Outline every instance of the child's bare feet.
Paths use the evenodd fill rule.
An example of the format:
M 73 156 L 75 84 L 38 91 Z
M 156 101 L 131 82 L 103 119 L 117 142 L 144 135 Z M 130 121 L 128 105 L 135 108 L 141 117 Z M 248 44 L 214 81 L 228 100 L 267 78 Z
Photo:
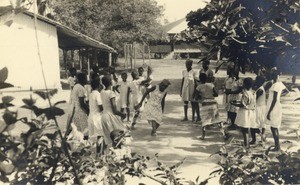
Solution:
M 157 135 L 156 131 L 152 130 L 151 132 L 151 136 L 157 136 Z
M 184 118 L 184 119 L 180 121 L 182 122 L 188 121 L 188 118 Z

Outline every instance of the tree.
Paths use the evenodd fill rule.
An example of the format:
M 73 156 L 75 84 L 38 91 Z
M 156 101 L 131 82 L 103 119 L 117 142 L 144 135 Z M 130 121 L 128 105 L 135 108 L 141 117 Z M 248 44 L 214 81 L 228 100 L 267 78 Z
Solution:
M 299 24 L 299 13 L 300 9 L 299 2 L 292 0 L 257 0 L 253 1 L 241 0 L 212 0 L 204 9 L 200 9 L 194 12 L 190 12 L 186 17 L 188 22 L 189 30 L 182 33 L 182 37 L 187 40 L 198 41 L 199 44 L 207 48 L 208 52 L 203 60 L 210 59 L 219 59 L 223 60 L 222 64 L 232 60 L 244 74 L 247 65 L 249 64 L 255 72 L 261 67 L 269 68 L 278 65 L 277 61 L 284 53 L 284 60 L 291 63 L 299 61 L 299 55 L 298 55 L 300 40 L 299 35 L 300 31 Z
M 124 43 L 131 43 L 135 42 L 142 43 L 146 43 L 154 39 L 160 38 L 163 32 L 162 27 L 159 22 L 159 19 L 162 15 L 163 8 L 157 5 L 156 1 L 152 0 L 116 0 L 112 1 L 108 0 L 91 0 L 87 1 L 73 0 L 68 0 L 64 1 L 53 1 L 54 19 L 78 31 L 103 42 L 117 49 L 119 52 L 123 50 Z

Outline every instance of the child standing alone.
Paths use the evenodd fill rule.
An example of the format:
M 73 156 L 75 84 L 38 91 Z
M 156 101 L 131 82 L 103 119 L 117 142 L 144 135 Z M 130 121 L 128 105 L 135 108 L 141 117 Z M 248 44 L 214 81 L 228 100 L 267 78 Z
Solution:
M 185 64 L 186 66 L 186 70 L 183 70 L 182 73 L 183 77 L 182 79 L 180 95 L 182 98 L 183 103 L 184 101 L 184 119 L 181 121 L 188 121 L 188 103 L 191 102 L 192 110 L 192 112 L 195 112 L 195 103 L 199 103 L 197 102 L 192 102 L 192 101 L 194 98 L 194 94 L 196 83 L 196 81 L 195 80 L 197 75 L 195 71 L 193 71 L 192 67 L 193 61 L 189 59 L 187 59 Z M 200 118 L 198 118 L 199 120 L 200 122 Z
M 144 111 L 141 117 L 147 120 L 148 120 L 148 122 L 152 127 L 151 135 L 156 137 L 156 131 L 158 127 L 162 124 L 162 115 L 164 111 L 165 99 L 165 98 L 167 94 L 167 89 L 170 84 L 169 80 L 165 79 L 164 79 L 157 85 L 152 87 L 146 91 L 138 105 L 134 108 L 138 109 L 142 106 L 143 102 L 150 92 L 152 94 L 151 95 L 145 107 Z

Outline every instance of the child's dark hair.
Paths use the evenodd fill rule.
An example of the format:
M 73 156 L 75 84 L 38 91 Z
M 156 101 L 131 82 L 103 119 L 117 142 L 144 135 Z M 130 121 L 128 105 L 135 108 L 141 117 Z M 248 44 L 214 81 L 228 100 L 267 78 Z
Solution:
M 205 73 L 201 73 L 200 72 L 199 77 L 200 82 L 205 83 L 207 79 L 207 75 Z
M 102 78 L 102 83 L 105 87 L 109 87 L 107 86 L 111 85 L 112 82 L 110 81 L 112 81 L 110 76 L 106 75 Z
M 77 76 L 78 82 L 81 83 L 85 83 L 87 79 L 86 74 L 84 73 L 79 73 Z
M 97 90 L 99 88 L 100 84 L 99 80 L 95 79 L 94 78 L 91 82 L 91 86 L 93 90 Z
M 271 78 L 272 80 L 277 79 L 277 78 L 280 74 L 281 73 L 277 70 L 275 70 L 271 72 Z
M 137 70 L 133 70 L 131 73 L 132 78 L 137 77 L 135 76 L 139 76 L 139 74 Z
M 99 75 L 96 73 L 92 73 L 91 76 L 91 80 L 94 80 L 99 79 Z
M 127 73 L 126 72 L 122 72 L 121 75 L 122 76 L 126 75 L 127 78 Z
M 76 72 L 76 68 L 73 67 L 69 68 L 70 75 L 71 74 L 75 74 Z
M 245 89 L 250 90 L 248 89 L 252 88 L 253 84 L 253 79 L 249 77 L 248 77 L 246 78 L 245 78 L 243 82 L 244 86 Z
M 265 81 L 265 78 L 262 76 L 257 76 L 256 79 L 256 84 L 259 86 L 263 85 Z
M 206 66 L 210 65 L 210 61 L 208 60 L 204 60 L 203 63 L 203 65 L 208 65 Z

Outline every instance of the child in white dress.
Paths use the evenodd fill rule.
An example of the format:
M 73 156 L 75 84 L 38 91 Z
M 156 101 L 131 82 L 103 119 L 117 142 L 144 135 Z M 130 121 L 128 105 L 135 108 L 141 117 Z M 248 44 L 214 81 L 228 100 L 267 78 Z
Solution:
M 116 90 L 120 95 L 119 101 L 120 109 L 121 107 L 121 112 L 124 112 L 126 109 L 127 116 L 127 120 L 129 123 L 130 119 L 130 110 L 129 106 L 130 100 L 130 93 L 129 82 L 127 80 L 127 73 L 125 72 L 124 71 L 121 75 L 122 81 L 118 83 Z
M 254 85 L 256 96 L 256 124 L 252 126 L 250 130 L 251 134 L 251 137 L 252 139 L 249 144 L 251 145 L 256 143 L 256 133 L 260 134 L 261 136 L 262 143 L 264 144 L 265 140 L 265 134 L 264 136 L 265 130 L 265 124 L 266 118 L 265 120 L 266 110 L 266 93 L 264 88 L 263 85 L 265 81 L 265 78 L 262 76 L 257 76 L 255 80 L 255 85 Z
M 139 71 L 135 70 L 131 73 L 133 80 L 129 85 L 130 91 L 130 92 L 132 95 L 132 105 L 134 109 L 139 103 L 142 98 L 143 94 L 142 91 L 142 87 L 145 83 L 149 81 L 149 78 L 145 79 L 144 77 L 140 77 L 138 72 Z M 131 129 L 134 129 L 134 127 L 136 124 L 137 119 L 139 116 L 141 111 L 143 111 L 144 105 L 143 103 L 142 106 L 139 107 L 139 109 L 135 109 L 134 116 L 133 114 L 133 119 L 131 125 Z
M 199 103 L 197 102 L 192 102 L 192 101 L 194 98 L 194 94 L 196 83 L 197 74 L 192 68 L 193 61 L 189 59 L 187 59 L 185 64 L 186 66 L 186 70 L 183 70 L 182 73 L 183 76 L 181 86 L 180 95 L 184 104 L 184 119 L 181 121 L 188 121 L 188 103 L 191 102 L 192 110 L 193 113 L 195 108 L 195 103 Z M 198 119 L 200 119 L 199 117 Z
M 280 98 L 282 91 L 286 89 L 286 88 L 283 83 L 279 81 L 279 72 L 276 70 L 274 70 L 271 75 L 273 82 L 273 84 L 269 90 L 269 96 L 267 102 L 267 109 L 266 107 L 267 113 L 267 121 L 270 125 L 271 127 L 271 131 L 274 139 L 275 145 L 273 151 L 279 151 L 280 149 L 279 136 L 279 127 L 281 126 L 282 116 L 282 108 L 280 100 Z
M 167 89 L 170 84 L 169 80 L 164 79 L 157 85 L 152 87 L 146 91 L 138 105 L 134 108 L 138 109 L 142 106 L 143 102 L 149 93 L 151 93 L 151 95 L 146 105 L 145 106 L 144 112 L 142 114 L 142 118 L 148 120 L 148 122 L 152 127 L 151 135 L 156 137 L 156 131 L 158 127 L 162 124 L 162 115 L 164 111 L 165 99 L 165 98 L 167 94 Z
M 99 80 L 92 80 L 91 82 L 91 86 L 92 90 L 89 97 L 89 106 L 90 112 L 88 118 L 88 119 L 89 139 L 93 141 L 97 141 L 96 140 L 99 136 L 103 136 L 101 125 L 101 117 L 103 109 L 101 97 L 99 90 L 100 83 Z
M 112 90 L 112 81 L 110 77 L 111 76 L 104 76 L 102 79 L 102 83 L 105 87 L 106 88 L 101 91 L 101 98 L 103 107 L 103 111 L 101 121 L 102 128 L 105 141 L 107 144 L 111 144 L 112 142 L 110 138 L 110 134 L 112 131 L 117 129 L 122 130 L 126 130 L 126 129 L 121 120 L 125 118 L 126 116 L 127 115 L 121 112 L 116 109 L 116 104 L 115 100 L 116 96 L 114 92 Z M 121 119 L 118 117 L 120 115 Z
M 236 121 L 237 126 L 239 126 L 241 130 L 243 137 L 244 141 L 243 143 L 244 147 L 249 148 L 249 129 L 252 128 L 255 123 L 255 118 L 256 118 L 255 114 L 255 110 L 256 102 L 255 94 L 252 89 L 253 81 L 251 78 L 245 78 L 243 82 L 243 88 L 241 101 L 231 101 L 232 105 L 239 107 L 240 107 L 237 113 Z

